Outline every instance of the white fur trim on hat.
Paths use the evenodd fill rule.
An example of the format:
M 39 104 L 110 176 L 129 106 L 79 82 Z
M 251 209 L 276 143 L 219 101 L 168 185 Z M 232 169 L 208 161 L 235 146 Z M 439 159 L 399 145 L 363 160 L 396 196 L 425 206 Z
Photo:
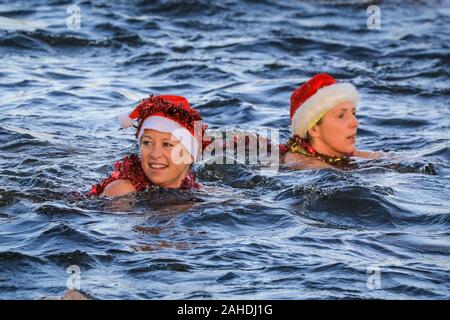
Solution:
M 336 83 L 319 89 L 314 95 L 309 98 L 300 106 L 296 110 L 291 120 L 291 132 L 305 139 L 307 137 L 308 125 L 317 118 L 320 114 L 324 114 L 338 104 L 344 102 L 352 102 L 356 108 L 360 98 L 356 89 L 352 84 L 346 83 Z
M 129 127 L 133 126 L 133 118 L 132 120 L 129 116 L 129 112 L 122 112 L 118 114 L 118 121 L 121 127 L 121 128 L 125 129 Z
M 145 129 L 151 129 L 163 132 L 171 133 L 174 137 L 178 139 L 181 143 L 191 155 L 196 162 L 199 150 L 199 143 L 191 133 L 191 132 L 184 127 L 177 123 L 177 122 L 162 116 L 150 116 L 143 123 L 138 136 L 138 142 L 144 133 Z

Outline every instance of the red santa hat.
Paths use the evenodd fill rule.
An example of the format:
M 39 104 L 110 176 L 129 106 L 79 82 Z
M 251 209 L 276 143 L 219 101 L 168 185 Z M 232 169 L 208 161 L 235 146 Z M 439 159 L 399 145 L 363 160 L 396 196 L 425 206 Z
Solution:
M 145 99 L 130 113 L 127 112 L 119 114 L 118 119 L 122 128 L 127 128 L 133 126 L 135 120 L 137 120 L 136 131 L 136 137 L 139 141 L 146 129 L 150 129 L 170 133 L 175 136 L 191 155 L 195 161 L 203 148 L 202 142 L 204 133 L 207 126 L 202 124 L 202 118 L 197 110 L 191 108 L 187 99 L 181 96 L 167 95 L 158 96 L 152 94 L 149 98 Z M 196 125 L 199 125 L 201 136 L 196 137 Z
M 356 107 L 359 100 L 359 95 L 356 89 L 352 84 L 346 83 L 337 83 L 335 79 L 326 73 L 316 75 L 308 81 L 303 84 L 292 93 L 290 101 L 291 103 L 290 111 L 291 131 L 293 135 L 297 135 L 306 140 L 308 130 L 312 127 L 331 109 L 338 104 L 344 102 L 352 102 Z

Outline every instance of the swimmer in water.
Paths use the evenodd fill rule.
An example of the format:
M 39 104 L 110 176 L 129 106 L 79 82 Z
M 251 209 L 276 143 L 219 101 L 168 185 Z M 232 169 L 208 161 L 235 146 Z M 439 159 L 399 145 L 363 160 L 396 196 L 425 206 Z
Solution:
M 202 137 L 206 128 L 202 123 L 202 118 L 198 112 L 191 108 L 187 99 L 180 96 L 165 95 L 161 96 L 155 95 L 143 100 L 131 113 L 119 115 L 119 120 L 123 128 L 132 127 L 134 121 L 137 121 L 136 137 L 139 144 L 139 155 L 130 155 L 115 164 L 115 171 L 102 182 L 91 187 L 90 196 L 107 196 L 114 197 L 144 190 L 151 186 L 158 186 L 164 188 L 198 189 L 199 186 L 191 169 L 192 165 L 205 147 Z M 196 134 L 195 128 L 199 128 L 200 134 Z
M 286 144 L 280 145 L 280 162 L 296 169 L 303 169 L 324 168 L 345 165 L 353 157 L 359 157 L 371 159 L 381 158 L 383 154 L 379 152 L 371 152 L 356 150 L 356 144 L 358 121 L 355 114 L 360 97 L 355 87 L 348 83 L 339 83 L 328 74 L 323 73 L 316 75 L 294 91 L 291 97 L 290 119 L 292 135 Z

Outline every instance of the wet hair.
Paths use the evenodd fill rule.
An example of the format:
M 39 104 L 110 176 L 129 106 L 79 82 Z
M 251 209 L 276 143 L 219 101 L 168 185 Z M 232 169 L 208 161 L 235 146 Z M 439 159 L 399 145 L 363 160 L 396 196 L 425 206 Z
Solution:
M 312 138 L 308 132 L 306 134 L 306 139 L 309 144 L 312 144 Z M 322 123 L 322 121 L 323 117 L 315 124 L 317 125 L 321 125 Z

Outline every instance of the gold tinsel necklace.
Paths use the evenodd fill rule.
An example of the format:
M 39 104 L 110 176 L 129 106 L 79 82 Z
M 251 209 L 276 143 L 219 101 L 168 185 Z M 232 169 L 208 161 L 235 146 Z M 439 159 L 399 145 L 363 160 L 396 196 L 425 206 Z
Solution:
M 315 158 L 329 164 L 335 165 L 343 163 L 348 163 L 350 158 L 353 154 L 346 154 L 343 156 L 330 156 L 322 154 L 316 151 L 310 144 L 307 140 L 303 139 L 297 135 L 292 136 L 286 144 L 282 146 L 281 151 L 283 153 L 292 152 L 290 153 L 295 153 Z

